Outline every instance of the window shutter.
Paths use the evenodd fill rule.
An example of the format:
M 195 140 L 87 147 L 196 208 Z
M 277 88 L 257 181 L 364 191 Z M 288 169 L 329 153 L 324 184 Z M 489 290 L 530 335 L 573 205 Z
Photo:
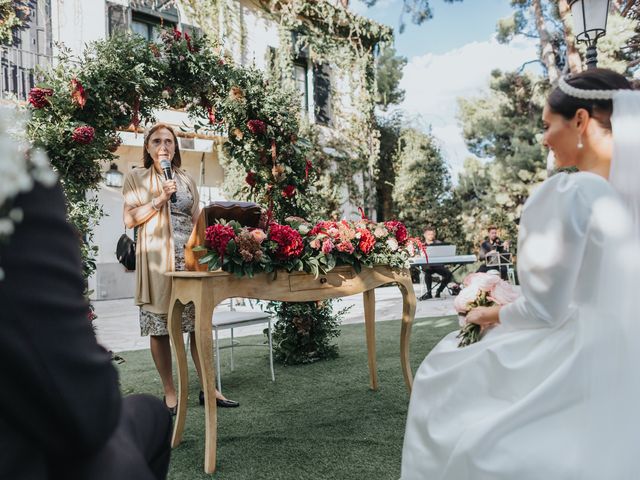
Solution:
M 107 3 L 108 31 L 110 36 L 120 33 L 120 34 L 129 32 L 129 25 L 130 9 L 126 6 Z
M 314 92 L 315 116 L 316 123 L 328 126 L 331 126 L 332 121 L 331 102 L 331 68 L 329 64 L 325 63 L 320 63 L 313 66 Z

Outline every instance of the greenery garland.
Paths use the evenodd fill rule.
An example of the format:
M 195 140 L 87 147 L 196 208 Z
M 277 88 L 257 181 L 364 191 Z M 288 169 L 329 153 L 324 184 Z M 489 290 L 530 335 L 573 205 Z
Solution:
M 62 53 L 56 68 L 44 73 L 44 81 L 30 92 L 29 99 L 33 112 L 28 128 L 29 136 L 34 143 L 45 148 L 61 178 L 72 211 L 77 212 L 73 219 L 84 234 L 90 229 L 90 217 L 100 216 L 95 203 L 85 200 L 86 192 L 97 188 L 102 176 L 101 161 L 111 161 L 119 144 L 118 130 L 154 122 L 153 113 L 157 109 L 184 108 L 194 120 L 196 131 L 229 135 L 225 147 L 228 154 L 239 162 L 247 171 L 247 192 L 269 208 L 274 218 L 283 219 L 287 216 L 304 214 L 307 210 L 308 196 L 315 174 L 306 155 L 309 143 L 298 137 L 297 104 L 292 94 L 271 83 L 258 70 L 234 66 L 202 36 L 193 36 L 174 30 L 163 32 L 161 44 L 149 43 L 137 36 L 119 36 L 91 44 L 81 59 L 72 59 L 66 51 Z M 85 274 L 90 275 L 95 268 L 89 248 L 85 257 Z
M 17 28 L 23 28 L 31 15 L 32 11 L 32 0 L 0 0 L 0 45 L 9 45 L 13 43 L 13 31 Z

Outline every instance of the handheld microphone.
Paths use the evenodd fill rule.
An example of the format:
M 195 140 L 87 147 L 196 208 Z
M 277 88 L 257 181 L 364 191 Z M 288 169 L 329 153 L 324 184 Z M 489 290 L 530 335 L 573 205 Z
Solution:
M 172 180 L 171 163 L 167 160 L 161 160 L 160 164 L 164 174 L 164 176 L 166 180 Z M 177 199 L 176 197 L 176 193 L 175 192 L 171 195 L 170 199 L 171 203 L 176 203 Z

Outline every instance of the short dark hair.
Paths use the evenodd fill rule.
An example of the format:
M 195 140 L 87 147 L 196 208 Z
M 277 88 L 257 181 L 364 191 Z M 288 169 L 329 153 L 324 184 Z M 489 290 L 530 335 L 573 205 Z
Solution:
M 497 230 L 497 227 L 495 225 L 491 225 L 487 228 L 487 232 L 490 232 L 492 230 Z
M 143 164 L 146 169 L 153 165 L 153 160 L 147 150 L 149 140 L 153 133 L 161 129 L 167 129 L 173 135 L 175 146 L 175 152 L 171 164 L 177 168 L 181 167 L 181 157 L 177 135 L 170 125 L 163 123 L 157 123 L 151 127 L 145 135 L 143 149 Z
M 611 100 L 597 100 L 581 99 L 566 94 L 557 86 L 548 97 L 547 103 L 551 110 L 569 120 L 574 118 L 576 113 L 580 109 L 585 109 L 605 130 L 611 130 L 611 117 L 613 105 Z M 630 82 L 622 75 L 611 70 L 597 68 L 568 76 L 564 80 L 571 86 L 584 90 L 607 90 L 632 89 Z
M 430 231 L 436 232 L 436 228 L 430 225 L 428 225 L 424 228 L 423 233 Z

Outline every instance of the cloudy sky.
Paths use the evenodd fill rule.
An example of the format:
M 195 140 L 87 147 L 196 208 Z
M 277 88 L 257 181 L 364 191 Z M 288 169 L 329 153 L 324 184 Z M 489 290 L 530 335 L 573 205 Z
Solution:
M 457 119 L 457 98 L 475 96 L 487 91 L 490 72 L 494 69 L 512 70 L 537 57 L 535 41 L 521 37 L 508 45 L 501 45 L 495 39 L 495 27 L 499 18 L 507 16 L 511 11 L 508 0 L 465 0 L 460 3 L 448 4 L 441 0 L 431 0 L 434 18 L 418 26 L 410 24 L 410 19 L 406 18 L 407 27 L 403 34 L 396 34 L 396 50 L 408 59 L 401 85 L 406 92 L 404 103 L 400 106 L 423 129 L 431 128 L 434 135 L 439 141 L 454 176 L 460 171 L 465 158 L 471 155 L 466 148 Z M 358 13 L 390 26 L 397 32 L 402 4 L 402 0 L 379 0 L 375 8 L 368 8 L 358 0 L 354 0 L 351 8 Z

